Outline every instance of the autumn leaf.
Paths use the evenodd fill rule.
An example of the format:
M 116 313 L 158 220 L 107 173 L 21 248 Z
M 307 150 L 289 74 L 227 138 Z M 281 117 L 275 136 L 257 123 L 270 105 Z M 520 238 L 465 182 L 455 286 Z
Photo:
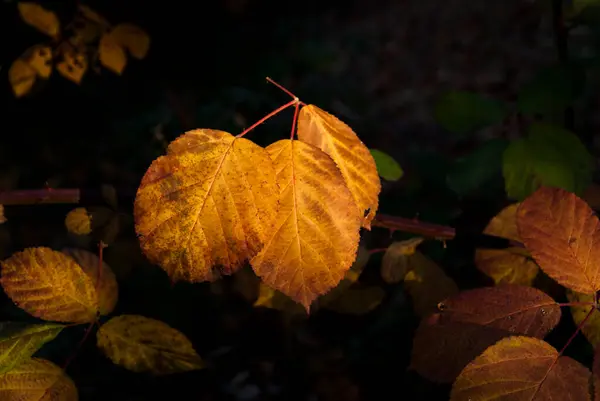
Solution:
M 37 324 L 30 324 L 19 322 L 8 322 L 0 322 L 0 375 L 4 374 L 13 369 L 20 364 L 27 360 L 46 343 L 52 340 L 61 332 L 64 327 L 63 325 L 51 323 Z
M 134 219 L 142 250 L 151 262 L 159 264 L 169 275 L 172 281 L 184 280 L 196 282 L 216 279 L 220 274 L 214 267 L 220 264 L 222 274 L 231 274 L 241 267 L 245 260 L 253 257 L 260 251 L 268 236 L 272 235 L 278 208 L 279 193 L 274 166 L 267 152 L 247 139 L 234 137 L 227 132 L 205 129 L 200 129 L 187 132 L 172 142 L 167 149 L 167 155 L 160 157 L 154 161 L 144 176 L 137 193 L 134 205 Z
M 590 372 L 587 368 L 569 357 L 561 356 L 551 345 L 537 338 L 514 336 L 501 340 L 487 349 L 465 367 L 453 384 L 450 401 L 474 401 L 496 399 L 506 399 L 540 401 L 553 400 L 590 400 L 589 385 Z
M 558 324 L 561 314 L 559 305 L 550 297 L 541 291 L 531 287 L 516 285 L 500 285 L 465 291 L 440 303 L 440 312 L 422 320 L 415 334 L 410 367 L 425 377 L 436 382 L 452 382 L 464 367 L 478 355 L 501 338 L 517 334 L 543 338 Z
M 366 287 L 350 288 L 346 289 L 341 295 L 322 305 L 323 308 L 339 313 L 344 314 L 363 315 L 370 312 L 380 305 L 385 296 L 385 292 L 382 288 L 375 286 L 364 286 Z
M 148 372 L 158 375 L 189 371 L 203 368 L 204 364 L 185 335 L 160 321 L 137 315 L 123 315 L 111 319 L 99 328 L 97 339 L 97 344 L 104 354 L 116 364 L 136 372 Z
M 127 63 L 127 58 L 125 50 L 121 47 L 113 36 L 108 33 L 104 33 L 101 37 L 98 48 L 98 58 L 101 64 L 106 68 L 119 75 L 121 75 Z
M 10 371 L 0 376 L 0 399 L 4 401 L 78 401 L 78 392 L 76 386 L 60 367 L 45 359 L 31 358 Z
M 404 280 L 409 267 L 408 266 L 409 257 L 415 253 L 417 246 L 421 244 L 424 239 L 421 237 L 417 237 L 402 241 L 397 241 L 391 244 L 386 250 L 382 259 L 381 267 L 380 271 L 382 278 L 385 282 L 390 284 L 397 283 Z
M 595 294 L 588 294 L 578 293 L 571 290 L 567 290 L 566 293 L 569 303 L 574 303 L 570 307 L 572 317 L 575 325 L 579 327 L 592 308 L 593 310 L 583 326 L 581 327 L 581 331 L 587 339 L 594 347 L 598 347 L 600 344 L 600 312 L 594 306 L 595 299 L 594 301 Z
M 304 306 L 308 312 L 311 303 L 319 296 L 327 292 L 338 284 L 355 259 L 359 240 L 359 232 L 362 218 L 338 168 L 330 157 L 318 148 L 300 141 L 281 140 L 270 145 L 266 148 L 273 160 L 277 174 L 277 181 L 281 189 L 280 200 L 280 209 L 276 219 L 277 224 L 270 232 L 264 248 L 251 262 L 253 269 L 265 284 L 282 292 Z
M 449 277 L 445 273 L 436 263 L 418 251 L 413 255 L 409 256 L 407 273 L 404 279 L 404 286 L 406 290 L 410 295 L 415 313 L 422 317 L 426 316 L 435 311 L 439 302 L 458 293 L 458 288 L 455 282 Z
M 82 249 L 70 248 L 63 248 L 62 252 L 75 260 L 75 261 L 90 278 L 97 294 L 98 302 L 98 309 L 101 315 L 109 315 L 114 309 L 118 299 L 118 286 L 115 275 L 109 265 L 102 261 L 102 267 L 100 272 L 98 272 L 100 265 L 100 260 L 95 254 Z
M 370 230 L 372 220 L 378 210 L 378 197 L 381 190 L 381 186 L 375 162 L 369 150 L 358 137 L 350 127 L 333 115 L 313 105 L 307 105 L 301 108 L 298 119 L 298 139 L 317 147 L 330 156 L 340 170 L 347 186 L 350 190 L 360 214 L 365 216 L 361 226 Z
M 34 85 L 37 78 L 37 74 L 34 68 L 26 61 L 19 58 L 12 63 L 8 73 L 10 85 L 16 97 L 21 97 L 30 92 Z
M 478 269 L 488 276 L 492 278 L 496 284 L 514 284 L 531 285 L 539 270 L 537 264 L 529 257 L 528 252 L 524 249 L 516 247 L 511 247 L 504 249 L 477 249 L 475 253 L 475 263 Z M 516 214 L 519 204 L 515 203 L 508 206 L 501 210 L 499 214 L 492 218 L 484 230 L 484 234 L 505 238 L 517 242 L 521 242 L 518 232 L 516 221 Z
M 259 294 L 258 298 L 253 305 L 255 307 L 264 307 L 281 311 L 289 314 L 290 315 L 302 315 L 306 316 L 306 311 L 304 308 L 289 297 L 281 292 L 272 288 L 261 282 L 259 288 Z
M 600 290 L 600 245 L 600 229 L 598 219 L 586 203 L 577 196 L 562 189 L 546 187 L 542 187 L 524 201 L 519 207 L 517 213 L 517 223 L 520 236 L 527 249 L 544 272 L 560 284 L 577 292 L 591 294 Z
M 31 47 L 25 51 L 21 58 L 27 62 L 36 72 L 39 77 L 47 79 L 51 75 L 52 69 L 53 54 L 51 46 L 38 44 Z
M 66 50 L 62 52 L 62 59 L 57 63 L 56 68 L 59 73 L 64 77 L 77 84 L 80 84 L 83 77 L 88 67 L 87 55 L 82 52 L 77 52 L 73 50 Z
M 92 216 L 88 212 L 86 208 L 81 207 L 70 210 L 67 214 L 65 220 L 65 225 L 68 231 L 75 234 L 80 235 L 85 235 L 91 233 L 92 229 L 91 230 Z
M 60 23 L 58 18 L 54 12 L 47 10 L 37 3 L 19 1 L 17 5 L 20 14 L 23 21 L 45 34 L 52 37 L 57 37 L 59 33 Z
M 109 34 L 119 46 L 126 49 L 134 58 L 143 59 L 149 50 L 150 40 L 149 36 L 140 28 L 132 24 L 126 23 L 116 25 Z
M 1 263 L 2 269 L 1 283 L 7 295 L 21 308 L 32 315 L 45 320 L 72 323 L 87 323 L 95 321 L 98 308 L 96 295 L 92 280 L 85 274 L 80 266 L 71 258 L 61 253 L 45 247 L 27 248 L 23 251 L 16 253 Z

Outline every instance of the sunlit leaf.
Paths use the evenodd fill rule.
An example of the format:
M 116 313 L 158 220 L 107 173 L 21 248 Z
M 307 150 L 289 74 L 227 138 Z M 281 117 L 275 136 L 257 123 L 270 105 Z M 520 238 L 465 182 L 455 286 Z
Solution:
M 576 135 L 564 128 L 544 123 L 534 123 L 529 128 L 528 136 L 512 141 L 504 153 L 503 160 L 503 172 L 506 190 L 508 197 L 520 201 L 524 199 L 541 186 L 549 186 L 558 187 L 578 194 L 583 192 L 591 182 L 594 162 L 592 157 Z
M 71 378 L 67 376 L 63 370 L 48 360 L 33 358 L 21 364 L 7 373 L 0 375 L 0 399 L 4 401 L 76 401 L 79 399 L 77 389 Z
M 23 21 L 37 29 L 41 32 L 52 37 L 57 37 L 59 33 L 60 23 L 58 18 L 54 12 L 47 10 L 37 3 L 19 1 L 17 5 L 20 14 Z
M 415 313 L 420 316 L 424 317 L 435 311 L 439 302 L 458 293 L 458 288 L 455 282 L 449 277 L 445 273 L 435 262 L 419 252 L 415 252 L 415 254 L 409 256 L 408 271 L 404 279 L 404 285 L 412 300 Z
M 282 292 L 301 304 L 308 310 L 313 300 L 336 286 L 355 260 L 362 217 L 340 172 L 331 158 L 321 150 L 305 142 L 288 140 L 280 140 L 267 147 L 277 171 L 277 181 L 281 189 L 280 200 L 280 208 L 275 228 L 271 230 L 264 248 L 251 262 L 253 269 L 265 284 Z
M 200 369 L 204 367 L 204 363 L 193 348 L 191 343 L 185 335 L 175 329 L 160 321 L 136 315 L 123 315 L 111 319 L 99 328 L 97 339 L 97 344 L 104 354 L 116 364 L 136 372 L 150 372 L 158 375 L 175 373 Z
M 350 190 L 360 214 L 365 215 L 362 226 L 370 230 L 370 224 L 377 211 L 378 205 L 378 197 L 381 190 L 381 186 L 375 162 L 369 150 L 348 125 L 327 112 L 313 105 L 307 105 L 301 108 L 298 119 L 298 139 L 315 146 L 330 156 L 339 168 L 347 186 Z
M 121 75 L 127 63 L 127 56 L 125 50 L 116 40 L 110 33 L 106 33 L 101 36 L 98 48 L 98 55 L 100 63 L 106 68 L 119 75 Z
M 594 347 L 598 347 L 600 344 L 600 313 L 597 309 L 593 307 L 595 301 L 594 298 L 595 294 L 586 294 L 575 292 L 571 290 L 567 290 L 566 294 L 570 303 L 579 303 L 576 305 L 571 305 L 570 308 L 573 320 L 578 327 L 587 316 L 591 309 L 594 309 L 589 317 L 581 328 L 581 331 L 587 339 Z
M 134 207 L 136 230 L 140 238 L 141 249 L 151 262 L 159 264 L 169 275 L 172 281 L 184 280 L 194 282 L 217 279 L 221 273 L 230 274 L 240 268 L 246 259 L 252 258 L 260 251 L 267 239 L 277 232 L 273 229 L 278 209 L 279 192 L 273 163 L 267 151 L 245 138 L 236 138 L 227 132 L 205 129 L 201 129 L 188 132 L 171 142 L 165 155 L 155 160 L 144 175 L 136 196 Z M 277 261 L 277 266 L 286 263 Z
M 496 399 L 526 400 L 530 401 L 562 400 L 585 401 L 590 400 L 589 389 L 590 372 L 587 368 L 569 357 L 562 356 L 549 344 L 539 339 L 520 336 L 515 336 L 500 340 L 467 365 L 453 384 L 450 401 L 472 401 Z
M 449 131 L 456 134 L 465 134 L 501 122 L 507 115 L 508 109 L 504 104 L 496 100 L 488 98 L 473 92 L 457 91 L 451 91 L 444 94 L 437 100 L 434 111 L 436 122 Z
M 475 263 L 478 269 L 493 279 L 496 284 L 516 284 L 531 285 L 539 270 L 538 266 L 529 256 L 528 252 L 524 249 L 516 247 L 510 247 L 505 249 L 477 249 L 475 255 Z M 519 204 L 515 203 L 508 206 L 503 209 L 489 222 L 484 231 L 485 234 L 496 236 L 519 242 L 520 242 L 516 221 L 516 212 Z
M 21 97 L 29 93 L 33 87 L 37 78 L 37 72 L 29 63 L 19 58 L 12 63 L 8 73 L 10 85 L 16 97 Z
M 67 214 L 65 221 L 65 225 L 68 231 L 78 235 L 85 235 L 91 233 L 92 216 L 88 212 L 86 208 L 80 207 L 71 210 Z
M 600 290 L 600 238 L 600 224 L 596 216 L 586 203 L 575 195 L 559 188 L 542 187 L 520 204 L 517 213 L 517 223 L 520 236 L 527 249 L 544 272 L 560 284 L 577 292 L 589 294 L 594 293 Z
M 543 338 L 558 324 L 561 314 L 560 306 L 550 297 L 541 291 L 530 287 L 514 285 L 500 285 L 493 287 L 487 287 L 464 291 L 455 296 L 441 302 L 439 306 L 440 312 L 422 320 L 415 334 L 411 362 L 411 367 L 424 377 L 437 382 L 452 382 L 464 367 L 478 355 L 501 338 L 517 334 Z
M 77 84 L 80 84 L 83 77 L 88 67 L 87 54 L 73 51 L 64 51 L 62 54 L 62 59 L 57 63 L 56 68 L 59 73 L 64 77 Z
M 124 23 L 114 27 L 110 33 L 110 35 L 119 46 L 128 50 L 128 51 L 134 58 L 143 59 L 149 50 L 150 40 L 149 36 L 140 28 L 132 24 Z
M 110 266 L 103 261 L 101 271 L 99 271 L 100 263 L 100 259 L 93 253 L 82 249 L 70 248 L 63 248 L 62 252 L 75 260 L 91 280 L 96 291 L 98 300 L 98 308 L 101 315 L 108 315 L 113 311 L 118 299 L 118 285 L 114 274 Z
M 380 272 L 384 281 L 391 284 L 400 282 L 404 279 L 409 268 L 408 264 L 410 256 L 415 254 L 417 246 L 421 244 L 424 239 L 419 237 L 418 237 L 403 241 L 397 241 L 388 246 L 382 260 Z
M 386 153 L 382 151 L 375 149 L 370 149 L 371 154 L 374 158 L 379 175 L 383 178 L 388 181 L 397 181 L 404 175 L 404 171 L 395 159 Z
M 5 373 L 11 370 L 28 359 L 46 343 L 54 339 L 61 331 L 64 327 L 63 325 L 50 323 L 40 324 L 31 324 L 19 322 L 0 322 L 0 375 Z
M 9 258 L 1 262 L 2 270 L 1 284 L 8 296 L 21 308 L 30 314 L 45 320 L 72 323 L 88 323 L 95 320 L 98 309 L 96 294 L 92 281 L 72 258 L 49 248 L 41 247 L 37 248 L 27 248 L 23 251 L 14 254 Z

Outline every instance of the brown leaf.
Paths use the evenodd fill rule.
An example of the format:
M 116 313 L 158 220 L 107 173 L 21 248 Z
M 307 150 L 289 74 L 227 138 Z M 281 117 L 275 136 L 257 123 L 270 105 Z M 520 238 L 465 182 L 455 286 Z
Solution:
M 600 290 L 600 235 L 600 225 L 598 219 L 588 205 L 577 196 L 562 189 L 546 187 L 542 187 L 525 200 L 518 209 L 517 216 L 517 221 L 520 237 L 542 270 L 560 284 L 577 292 L 591 294 Z
M 409 256 L 413 255 L 416 251 L 417 246 L 421 244 L 424 239 L 420 237 L 416 237 L 408 240 L 394 242 L 387 248 L 382 260 L 380 272 L 383 280 L 387 283 L 391 284 L 400 282 L 404 279 L 408 270 L 408 264 Z
M 453 386 L 450 401 L 480 401 L 494 399 L 537 401 L 559 400 L 590 401 L 589 386 L 590 373 L 588 369 L 571 358 L 562 356 L 549 344 L 539 339 L 520 336 L 515 336 L 500 340 L 467 365 L 457 378 Z
M 301 108 L 298 119 L 298 139 L 317 147 L 329 155 L 339 168 L 348 187 L 362 216 L 366 213 L 362 223 L 363 228 L 370 229 L 372 220 L 375 216 L 378 208 L 378 197 L 381 190 L 381 185 L 375 162 L 369 150 L 358 137 L 350 127 L 333 115 L 313 105 L 307 105 Z

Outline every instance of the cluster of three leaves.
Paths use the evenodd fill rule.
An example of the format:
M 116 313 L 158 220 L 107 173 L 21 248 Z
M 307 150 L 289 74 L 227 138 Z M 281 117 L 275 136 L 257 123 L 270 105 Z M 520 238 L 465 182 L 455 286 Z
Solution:
M 301 107 L 298 119 L 298 140 L 280 140 L 263 149 L 250 141 L 219 130 L 200 129 L 187 132 L 170 144 L 167 153 L 154 161 L 143 178 L 135 199 L 134 216 L 142 250 L 149 259 L 163 268 L 173 281 L 185 280 L 191 282 L 210 281 L 239 269 L 247 259 L 263 282 L 300 303 L 308 310 L 313 300 L 336 286 L 353 263 L 357 251 L 361 226 L 368 229 L 378 207 L 378 197 L 381 187 L 375 163 L 368 149 L 348 126 L 334 116 L 313 105 Z

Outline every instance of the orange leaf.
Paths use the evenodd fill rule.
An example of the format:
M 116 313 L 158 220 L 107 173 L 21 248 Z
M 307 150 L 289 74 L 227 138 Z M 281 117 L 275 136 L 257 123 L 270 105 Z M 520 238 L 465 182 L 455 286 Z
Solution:
M 560 284 L 577 292 L 591 294 L 600 290 L 600 228 L 599 221 L 589 206 L 577 196 L 562 189 L 546 187 L 542 187 L 520 204 L 517 214 L 517 222 L 521 239 L 540 267 L 545 273 Z
M 30 314 L 45 320 L 73 323 L 87 323 L 95 321 L 98 308 L 97 299 L 92 281 L 72 258 L 49 248 L 28 248 L 21 252 L 16 253 L 1 263 L 2 267 L 2 274 L 1 283 L 7 295 L 20 307 Z
M 549 344 L 539 339 L 520 336 L 516 336 L 503 339 L 489 348 L 465 367 L 453 384 L 450 401 L 474 401 L 495 399 L 536 401 L 559 400 L 590 401 L 589 384 L 590 373 L 588 369 L 571 358 L 562 356 Z
M 375 162 L 369 150 L 350 127 L 336 117 L 313 105 L 305 105 L 300 111 L 298 121 L 298 139 L 317 147 L 329 155 L 338 166 L 360 212 L 361 216 L 368 211 L 362 222 L 363 227 L 370 229 L 370 224 L 378 209 L 378 197 L 381 190 L 381 185 Z
M 217 279 L 219 273 L 230 274 L 238 269 L 246 259 L 254 257 L 262 248 L 266 238 L 273 233 L 274 220 L 277 214 L 279 194 L 273 163 L 265 150 L 247 139 L 234 137 L 226 132 L 207 129 L 199 129 L 188 132 L 176 139 L 169 145 L 166 156 L 161 156 L 153 162 L 144 176 L 137 193 L 134 205 L 134 216 L 142 250 L 151 261 L 160 265 L 169 275 L 172 281 L 184 280 L 194 282 Z M 220 271 L 214 268 L 221 265 Z
M 106 68 L 119 75 L 121 75 L 127 63 L 127 57 L 124 49 L 110 33 L 106 33 L 101 36 L 98 48 L 99 62 Z
M 277 172 L 277 180 L 281 189 L 280 206 L 276 227 L 272 230 L 264 248 L 251 262 L 254 270 L 264 283 L 302 304 L 308 310 L 313 300 L 336 286 L 350 267 L 356 257 L 362 216 L 358 211 L 340 172 L 330 157 L 316 147 L 300 141 L 281 140 L 266 147 L 274 162 Z
M 4 401 L 74 401 L 79 400 L 77 388 L 71 378 L 65 374 L 64 370 L 47 360 L 36 358 L 31 358 L 16 367 L 7 373 L 0 376 L 0 398 Z
M 150 38 L 142 29 L 132 24 L 124 23 L 116 26 L 114 28 L 110 33 L 115 42 L 120 46 L 128 50 L 133 57 L 139 59 L 143 59 L 146 55 L 149 49 L 150 43 Z
M 488 287 L 465 291 L 440 303 L 440 312 L 422 321 L 415 335 L 412 353 L 411 367 L 428 379 L 438 382 L 451 382 L 469 362 L 491 345 L 503 337 L 519 334 L 542 338 L 558 324 L 561 314 L 559 305 L 545 293 L 534 288 L 515 285 L 501 285 L 494 287 Z
M 531 285 L 539 270 L 537 264 L 530 259 L 526 250 L 515 247 L 504 249 L 477 249 L 475 255 L 475 262 L 478 269 L 493 279 L 496 284 L 516 284 Z M 516 220 L 516 214 L 519 204 L 515 203 L 506 207 L 491 220 L 484 231 L 485 234 L 492 235 L 520 242 Z
M 100 273 L 98 271 L 100 264 L 100 259 L 93 253 L 82 249 L 70 248 L 66 248 L 61 251 L 75 260 L 91 280 L 97 293 L 100 315 L 109 315 L 114 309 L 118 299 L 118 286 L 115 275 L 109 265 L 102 261 L 102 267 Z M 100 281 L 98 285 L 98 278 Z

